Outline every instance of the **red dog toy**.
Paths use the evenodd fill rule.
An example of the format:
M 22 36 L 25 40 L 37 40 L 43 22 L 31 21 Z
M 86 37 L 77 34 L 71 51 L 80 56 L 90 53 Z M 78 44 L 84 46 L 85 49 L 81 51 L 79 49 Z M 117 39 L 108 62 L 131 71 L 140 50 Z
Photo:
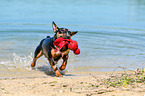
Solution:
M 56 46 L 56 50 L 54 51 L 56 51 L 60 50 L 66 46 L 67 44 L 68 46 L 68 48 L 74 52 L 74 54 L 78 55 L 79 53 L 80 55 L 80 48 L 79 50 L 77 42 L 71 39 L 63 39 L 62 37 L 57 39 L 56 39 L 53 44 Z M 57 50 L 57 49 L 58 49 L 59 50 Z

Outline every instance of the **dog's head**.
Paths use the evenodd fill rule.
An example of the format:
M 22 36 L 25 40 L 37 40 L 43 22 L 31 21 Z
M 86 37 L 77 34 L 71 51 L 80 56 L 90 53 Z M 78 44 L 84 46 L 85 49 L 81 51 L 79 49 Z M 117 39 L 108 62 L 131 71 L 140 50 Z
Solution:
M 68 30 L 70 29 L 62 28 L 57 27 L 57 26 L 53 21 L 52 23 L 53 31 L 54 31 L 56 38 L 56 39 L 61 37 L 65 39 L 71 39 L 71 36 L 75 35 L 78 31 L 72 32 Z

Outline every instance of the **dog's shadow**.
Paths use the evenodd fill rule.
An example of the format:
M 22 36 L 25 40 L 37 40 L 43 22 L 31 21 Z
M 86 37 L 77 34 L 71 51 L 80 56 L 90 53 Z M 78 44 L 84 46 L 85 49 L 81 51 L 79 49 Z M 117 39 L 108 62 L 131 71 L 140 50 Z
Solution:
M 45 73 L 46 75 L 50 76 L 55 77 L 55 74 L 53 70 L 50 66 L 42 65 L 44 66 L 41 66 L 37 67 L 37 71 L 38 70 Z M 75 76 L 71 74 L 66 74 L 66 71 L 65 70 L 61 71 L 59 70 L 62 75 L 65 76 Z

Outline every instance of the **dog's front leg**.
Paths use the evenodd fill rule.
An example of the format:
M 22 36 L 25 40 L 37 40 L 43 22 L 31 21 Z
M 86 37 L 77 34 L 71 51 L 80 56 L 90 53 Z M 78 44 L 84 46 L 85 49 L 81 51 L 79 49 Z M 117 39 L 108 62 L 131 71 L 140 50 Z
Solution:
M 49 58 L 48 60 L 51 66 L 54 71 L 56 76 L 58 77 L 62 77 L 62 76 L 59 71 L 57 67 L 55 62 L 54 62 L 53 58 Z
M 63 58 L 63 62 L 59 69 L 62 71 L 63 70 L 66 68 L 68 57 L 68 55 L 64 55 L 66 56 L 63 56 L 62 60 Z

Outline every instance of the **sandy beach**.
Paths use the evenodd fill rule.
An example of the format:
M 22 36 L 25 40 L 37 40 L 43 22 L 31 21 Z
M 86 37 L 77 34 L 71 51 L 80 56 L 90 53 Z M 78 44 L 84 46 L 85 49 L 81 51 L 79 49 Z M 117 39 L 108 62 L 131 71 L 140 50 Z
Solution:
M 116 0 L 0 0 L 0 96 L 145 96 L 145 0 L 117 0 L 117 2 L 113 2 Z M 67 66 L 63 73 L 63 77 L 55 77 L 53 70 L 50 65 L 48 60 L 44 56 L 38 60 L 36 66 L 36 70 L 32 70 L 31 66 L 33 58 L 34 58 L 35 50 L 42 40 L 48 36 L 53 37 L 58 33 L 63 37 L 59 29 L 55 30 L 53 26 L 52 22 L 55 22 L 58 27 L 63 29 L 64 28 L 69 29 L 62 32 L 67 35 L 65 38 L 70 36 L 70 32 L 79 31 L 76 35 L 72 36 L 71 39 L 77 41 L 80 51 L 80 55 L 75 55 L 73 51 L 70 51 Z M 63 62 L 64 61 L 60 60 L 57 65 L 58 69 L 60 67 Z M 138 72 L 130 73 L 134 70 L 138 69 L 138 68 L 143 70 Z M 120 68 L 115 71 L 112 76 L 112 71 L 117 68 Z M 124 70 L 128 72 L 124 75 Z
M 82 73 L 68 73 L 64 76 L 60 78 L 61 77 L 55 77 L 49 76 L 37 78 L 20 78 L 2 79 L 0 81 L 0 96 L 144 96 L 145 94 L 145 86 L 141 87 L 131 88 L 131 89 L 123 87 L 117 87 L 119 88 L 112 87 L 106 88 L 106 86 L 102 84 L 101 84 L 103 79 L 104 80 L 108 78 L 111 73 L 112 72 L 86 72 Z M 115 74 L 119 74 L 123 72 L 117 72 L 119 73 L 115 73 Z M 68 74 L 73 74 L 72 76 Z M 78 76 L 77 74 L 82 74 Z

